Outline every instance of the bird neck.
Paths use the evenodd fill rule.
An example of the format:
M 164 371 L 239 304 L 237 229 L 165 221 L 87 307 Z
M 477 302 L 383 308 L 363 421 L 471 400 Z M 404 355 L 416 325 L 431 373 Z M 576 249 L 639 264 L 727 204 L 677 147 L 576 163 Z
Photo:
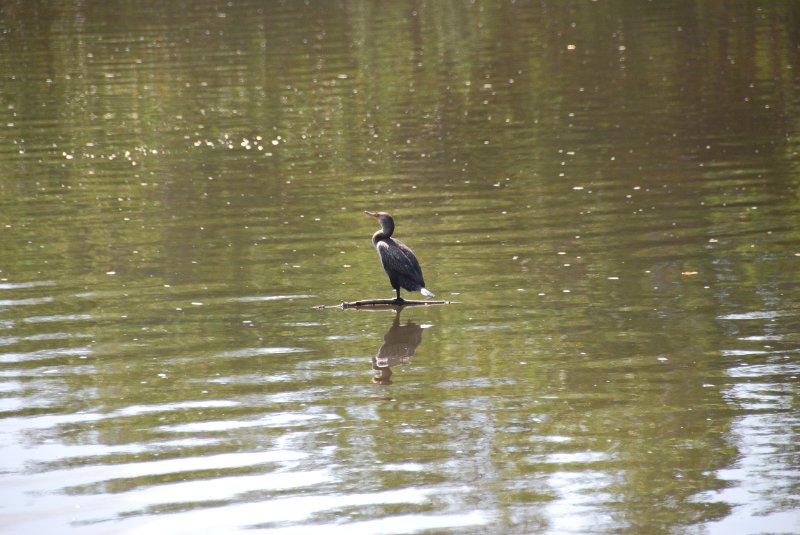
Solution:
M 391 237 L 394 231 L 394 224 L 391 219 L 387 220 L 385 219 L 380 222 L 381 226 L 381 230 L 376 232 L 373 236 L 373 241 L 379 241 L 377 240 L 387 239 Z
M 379 242 L 383 240 L 389 239 L 391 234 L 387 234 L 384 230 L 380 230 L 376 232 L 375 232 L 372 237 L 373 244 L 377 244 Z

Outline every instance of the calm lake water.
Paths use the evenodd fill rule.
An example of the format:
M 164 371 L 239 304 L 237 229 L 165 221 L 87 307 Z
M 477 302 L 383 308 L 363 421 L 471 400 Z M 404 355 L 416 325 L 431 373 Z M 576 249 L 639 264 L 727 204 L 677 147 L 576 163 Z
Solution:
M 281 534 L 505 533 L 790 534 L 800 528 L 800 2 L 447 1 L 443 2 L 8 1 L 0 9 L 0 532 L 107 534 L 258 533 Z M 314 309 L 316 305 L 393 295 L 369 238 L 378 227 L 362 210 L 392 212 L 399 236 L 420 258 L 429 290 L 458 304 L 380 311 Z

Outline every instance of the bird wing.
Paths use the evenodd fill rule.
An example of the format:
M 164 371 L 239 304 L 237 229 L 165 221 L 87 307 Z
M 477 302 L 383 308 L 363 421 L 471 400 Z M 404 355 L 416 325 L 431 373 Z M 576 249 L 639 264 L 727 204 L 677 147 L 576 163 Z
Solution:
M 380 241 L 376 246 L 385 270 L 391 270 L 403 275 L 419 275 L 421 278 L 421 269 L 418 261 L 412 251 L 401 242 L 390 238 L 390 239 Z

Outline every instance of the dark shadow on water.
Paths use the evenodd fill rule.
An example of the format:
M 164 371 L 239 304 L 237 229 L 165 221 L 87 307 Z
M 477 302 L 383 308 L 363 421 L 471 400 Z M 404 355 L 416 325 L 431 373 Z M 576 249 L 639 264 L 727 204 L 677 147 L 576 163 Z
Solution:
M 400 325 L 400 318 L 401 310 L 397 310 L 392 325 L 384 336 L 384 342 L 376 355 L 372 360 L 373 368 L 377 372 L 373 379 L 376 384 L 391 385 L 392 367 L 404 365 L 409 362 L 422 340 L 422 327 L 410 320 L 404 325 Z

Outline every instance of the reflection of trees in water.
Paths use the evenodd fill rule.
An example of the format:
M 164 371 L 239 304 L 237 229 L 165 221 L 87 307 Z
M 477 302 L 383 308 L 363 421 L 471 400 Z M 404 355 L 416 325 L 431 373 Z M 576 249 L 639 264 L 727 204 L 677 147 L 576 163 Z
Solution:
M 391 384 L 392 367 L 406 364 L 414 354 L 422 339 L 422 327 L 409 320 L 404 325 L 400 325 L 400 310 L 395 315 L 392 325 L 384 336 L 384 342 L 376 355 L 372 360 L 373 368 L 378 372 L 373 378 L 374 382 L 382 384 Z

